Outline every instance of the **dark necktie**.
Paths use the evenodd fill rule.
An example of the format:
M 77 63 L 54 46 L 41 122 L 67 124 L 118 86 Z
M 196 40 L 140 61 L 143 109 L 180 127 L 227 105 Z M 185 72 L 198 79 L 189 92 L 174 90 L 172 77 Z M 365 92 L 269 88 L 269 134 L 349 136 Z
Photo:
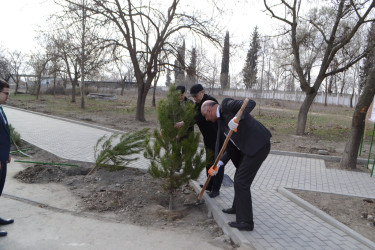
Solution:
M 7 129 L 7 130 L 9 134 L 9 127 L 7 119 L 5 114 L 3 110 L 3 108 L 4 107 L 0 106 L 1 115 L 3 119 L 3 121 Z

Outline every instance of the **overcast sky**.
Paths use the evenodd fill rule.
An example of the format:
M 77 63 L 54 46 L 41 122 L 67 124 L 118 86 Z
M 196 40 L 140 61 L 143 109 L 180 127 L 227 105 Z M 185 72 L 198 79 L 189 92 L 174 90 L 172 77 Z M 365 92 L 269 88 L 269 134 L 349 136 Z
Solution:
M 0 43 L 7 48 L 25 51 L 32 49 L 35 44 L 34 38 L 35 38 L 39 29 L 45 27 L 47 17 L 56 10 L 53 0 L 2 0 L 0 3 L 0 9 L 2 10 L 0 27 L 1 31 Z M 262 1 L 257 1 L 251 0 L 249 1 L 244 1 L 235 5 L 231 4 L 233 9 L 227 12 L 226 18 L 224 19 L 232 38 L 237 40 L 239 36 L 243 40 L 249 39 L 252 32 L 256 24 L 264 29 L 268 29 L 268 25 L 264 25 L 264 21 L 268 22 L 270 18 L 265 16 L 266 15 L 260 11 L 264 9 Z
M 46 21 L 49 16 L 57 10 L 56 5 L 53 0 L 0 0 L 0 8 L 2 11 L 0 26 L 1 32 L 0 43 L 0 47 L 6 48 L 12 50 L 19 50 L 25 53 L 32 51 L 37 45 L 35 38 L 37 35 L 37 31 L 46 27 Z M 238 72 L 242 69 L 244 62 L 243 56 L 249 48 L 251 34 L 257 24 L 261 33 L 270 32 L 276 21 L 272 20 L 261 11 L 264 10 L 263 1 L 255 0 L 243 0 L 239 1 L 233 0 L 228 1 L 223 1 L 222 4 L 229 5 L 224 7 L 228 10 L 222 22 L 226 29 L 222 31 L 224 36 L 227 29 L 230 33 L 230 42 L 235 44 L 244 43 L 242 52 L 236 53 L 236 57 L 231 57 L 231 65 L 237 66 L 230 66 L 230 71 L 234 74 L 233 70 Z M 204 9 L 203 4 L 199 5 L 199 2 L 205 0 L 190 0 L 189 3 L 195 6 L 200 6 Z M 192 44 L 186 44 L 187 48 L 191 48 Z M 221 59 L 221 55 L 216 52 L 216 55 Z M 192 1 L 198 1 L 198 4 L 192 3 Z M 166 1 L 170 2 L 170 0 L 161 0 Z
M 52 13 L 55 3 L 51 0 L 1 0 L 0 3 L 1 14 L 0 31 L 1 32 L 0 43 L 3 47 L 13 50 L 20 50 L 24 52 L 28 52 L 34 47 L 36 43 L 34 40 L 37 34 L 36 32 L 39 28 L 44 26 L 46 22 L 46 18 Z

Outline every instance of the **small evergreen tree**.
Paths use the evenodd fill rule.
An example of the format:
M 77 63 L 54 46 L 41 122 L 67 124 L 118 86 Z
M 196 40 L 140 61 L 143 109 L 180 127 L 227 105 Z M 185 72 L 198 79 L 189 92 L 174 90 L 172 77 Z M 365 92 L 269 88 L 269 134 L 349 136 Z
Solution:
M 95 170 L 100 167 L 105 168 L 111 171 L 116 170 L 121 170 L 125 168 L 129 163 L 138 159 L 136 155 L 140 153 L 144 150 L 145 144 L 145 140 L 149 135 L 148 128 L 137 131 L 125 133 L 121 135 L 117 133 L 115 133 L 108 137 L 107 135 L 102 136 L 97 142 L 94 148 L 95 154 L 95 167 L 87 174 L 89 175 Z M 114 145 L 114 141 L 118 141 L 118 143 Z
M 176 85 L 183 85 L 185 81 L 185 40 L 183 41 L 183 45 L 177 49 L 177 58 L 174 65 L 175 67 L 175 81 Z
M 256 85 L 257 79 L 257 72 L 258 54 L 260 50 L 260 43 L 259 38 L 258 27 L 256 26 L 252 35 L 252 41 L 249 49 L 247 55 L 245 65 L 242 72 L 243 72 L 243 80 L 246 87 L 246 89 L 250 89 Z
M 224 42 L 223 52 L 222 59 L 221 69 L 220 80 L 220 84 L 222 89 L 227 89 L 230 87 L 229 84 L 229 68 L 230 52 L 229 33 L 227 30 Z
M 18 146 L 22 146 L 23 142 L 21 138 L 21 136 L 9 122 L 10 135 L 10 139 L 13 144 L 18 148 Z
M 198 179 L 200 172 L 205 168 L 205 162 L 203 161 L 204 149 L 198 149 L 199 141 L 199 133 L 189 132 L 189 127 L 193 126 L 196 112 L 192 103 L 188 102 L 184 104 L 180 103 L 178 99 L 180 92 L 175 90 L 175 87 L 172 83 L 166 98 L 160 101 L 157 109 L 158 113 L 158 118 L 160 125 L 160 129 L 154 131 L 154 141 L 148 141 L 144 155 L 151 163 L 148 171 L 151 176 L 155 178 L 161 178 L 163 181 L 163 189 L 169 192 L 170 198 L 169 209 L 173 209 L 173 195 L 175 190 L 192 179 Z M 184 126 L 177 130 L 174 125 L 178 122 L 184 120 Z M 179 170 L 178 174 L 175 172 Z

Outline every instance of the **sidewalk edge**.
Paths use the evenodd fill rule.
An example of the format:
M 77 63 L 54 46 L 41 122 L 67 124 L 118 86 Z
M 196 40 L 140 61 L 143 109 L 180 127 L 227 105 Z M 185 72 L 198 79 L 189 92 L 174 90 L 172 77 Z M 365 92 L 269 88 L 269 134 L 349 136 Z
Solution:
M 362 235 L 351 229 L 342 223 L 338 221 L 326 213 L 315 207 L 306 201 L 289 191 L 286 188 L 280 187 L 277 190 L 277 191 L 293 202 L 305 209 L 326 222 L 331 225 L 346 233 L 358 241 L 372 249 L 375 249 L 375 242 L 371 241 Z
M 211 198 L 205 193 L 202 198 L 206 204 L 207 208 L 212 215 L 216 222 L 219 227 L 222 228 L 223 232 L 231 238 L 234 243 L 247 249 L 256 249 L 243 235 L 239 230 L 235 229 L 234 229 L 228 225 L 229 220 L 226 218 L 222 212 Z M 201 190 L 201 187 L 200 187 L 198 182 L 191 180 L 190 183 L 194 189 L 197 194 L 199 194 Z

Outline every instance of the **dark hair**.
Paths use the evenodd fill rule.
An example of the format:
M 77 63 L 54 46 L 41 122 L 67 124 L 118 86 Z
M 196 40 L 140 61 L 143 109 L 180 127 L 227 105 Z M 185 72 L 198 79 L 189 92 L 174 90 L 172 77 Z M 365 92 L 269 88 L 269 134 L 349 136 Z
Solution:
M 8 83 L 4 80 L 0 78 L 0 91 L 1 91 L 5 88 L 10 88 Z
M 190 89 L 190 94 L 193 96 L 197 95 L 200 91 L 204 90 L 203 86 L 200 84 L 197 84 L 193 85 Z
M 176 90 L 179 90 L 181 93 L 182 94 L 186 93 L 185 92 L 185 86 L 180 85 L 176 87 Z

